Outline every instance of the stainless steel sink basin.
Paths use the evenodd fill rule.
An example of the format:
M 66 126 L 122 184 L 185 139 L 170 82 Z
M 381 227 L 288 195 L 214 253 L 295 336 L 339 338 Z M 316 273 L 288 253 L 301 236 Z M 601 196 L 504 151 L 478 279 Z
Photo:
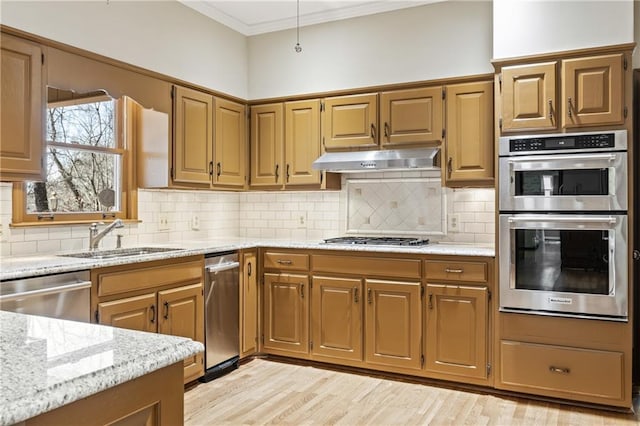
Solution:
M 184 250 L 180 248 L 152 247 L 134 247 L 132 248 L 125 248 L 109 250 L 79 252 L 79 253 L 65 254 L 59 255 L 65 257 L 86 258 L 95 259 L 106 259 L 124 257 L 143 255 L 173 251 Z

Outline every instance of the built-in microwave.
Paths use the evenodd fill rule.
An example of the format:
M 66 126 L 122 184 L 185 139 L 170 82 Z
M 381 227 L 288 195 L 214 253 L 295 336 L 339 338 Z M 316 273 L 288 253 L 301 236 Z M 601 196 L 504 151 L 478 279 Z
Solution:
M 619 131 L 508 137 L 501 137 L 499 143 L 499 211 L 624 211 L 628 210 L 627 195 L 627 137 L 626 130 Z

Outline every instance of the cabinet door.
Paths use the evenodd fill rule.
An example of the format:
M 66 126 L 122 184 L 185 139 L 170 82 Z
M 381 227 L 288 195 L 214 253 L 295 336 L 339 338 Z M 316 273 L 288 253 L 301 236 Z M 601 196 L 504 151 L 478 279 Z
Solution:
M 326 150 L 341 149 L 374 148 L 378 146 L 377 111 L 377 94 L 372 94 L 333 97 L 325 99 L 325 115 L 323 119 L 323 142 Z
M 173 121 L 174 135 L 174 174 L 173 178 L 175 182 L 185 183 L 210 184 L 213 171 L 213 97 L 208 94 L 174 85 L 173 101 L 174 115 Z
M 311 169 L 312 164 L 321 154 L 320 133 L 320 100 L 314 100 L 304 101 L 290 102 L 285 103 L 285 178 L 284 182 L 286 186 L 320 184 L 320 171 Z
M 386 92 L 381 93 L 380 104 L 381 143 L 383 146 L 423 144 L 427 142 L 438 142 L 442 140 L 443 118 L 443 105 L 442 86 Z
M 558 125 L 557 121 L 556 82 L 556 62 L 549 62 L 532 65 L 510 66 L 502 68 L 502 131 L 505 132 L 532 129 L 538 130 L 547 129 L 556 129 Z
M 158 292 L 158 333 L 191 338 L 192 340 L 204 343 L 204 320 L 203 287 L 202 283 L 184 286 Z M 203 353 L 184 359 L 185 378 L 184 382 L 186 383 L 196 379 L 204 374 Z
M 488 289 L 484 287 L 473 287 L 450 285 L 427 284 L 426 311 L 426 369 L 431 371 L 459 376 L 483 379 L 487 378 L 488 300 Z
M 494 175 L 493 104 L 493 82 L 478 82 L 460 84 L 447 86 L 446 152 L 446 164 L 445 183 L 453 185 L 457 182 L 465 182 L 492 179 Z
M 241 323 L 240 354 L 241 358 L 254 354 L 258 351 L 258 299 L 257 276 L 256 253 L 251 252 L 243 254 L 243 259 L 241 276 L 240 307 L 240 325 Z
M 563 117 L 563 127 L 567 128 L 584 126 L 624 124 L 623 110 L 624 102 L 623 53 L 610 55 L 573 59 L 562 61 L 562 98 L 565 103 Z
M 215 107 L 214 172 L 214 184 L 237 187 L 244 187 L 246 179 L 246 129 L 247 125 L 245 105 L 218 98 L 215 98 Z
M 413 369 L 421 369 L 421 305 L 420 294 L 421 290 L 419 282 L 371 280 L 367 279 L 365 283 L 367 304 L 365 324 L 366 336 L 366 344 L 365 361 L 371 363 Z
M 116 327 L 142 331 L 156 332 L 158 315 L 156 307 L 156 293 L 151 293 L 138 296 L 120 299 L 108 302 L 103 302 L 98 304 L 98 323 Z
M 25 180 L 44 180 L 43 156 L 45 147 L 45 79 L 43 69 L 42 52 L 39 46 L 2 33 L 0 40 L 1 57 L 0 62 L 1 67 L 0 74 L 1 85 L 0 98 L 0 178 L 4 180 L 20 181 Z
M 283 172 L 282 168 L 283 156 L 283 104 L 279 103 L 277 104 L 260 105 L 251 107 L 251 176 L 250 182 L 251 186 L 267 186 L 282 185 L 283 181 Z
M 312 354 L 339 359 L 362 360 L 362 283 L 360 279 L 354 279 L 323 277 L 313 277 L 311 319 L 312 317 Z
M 308 354 L 308 325 L 309 311 L 308 276 L 303 275 L 277 274 L 268 273 L 264 275 L 264 318 L 263 327 L 265 352 L 295 356 L 297 354 Z

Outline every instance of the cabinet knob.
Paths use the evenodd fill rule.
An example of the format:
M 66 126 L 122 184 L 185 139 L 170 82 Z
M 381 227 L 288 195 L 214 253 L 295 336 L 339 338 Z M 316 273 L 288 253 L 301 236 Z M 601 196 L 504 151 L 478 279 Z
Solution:
M 290 174 L 290 164 L 286 164 L 286 182 L 289 182 Z
M 153 323 L 155 322 L 155 318 L 156 314 L 155 305 L 151 305 L 150 307 L 150 311 L 151 315 L 150 322 Z
M 219 161 L 217 164 L 217 176 L 218 178 L 221 174 L 221 164 Z
M 212 176 L 213 176 L 213 161 L 209 162 L 209 175 Z
M 279 164 L 276 164 L 275 166 L 275 170 L 274 175 L 275 173 L 275 178 L 276 184 L 279 178 Z

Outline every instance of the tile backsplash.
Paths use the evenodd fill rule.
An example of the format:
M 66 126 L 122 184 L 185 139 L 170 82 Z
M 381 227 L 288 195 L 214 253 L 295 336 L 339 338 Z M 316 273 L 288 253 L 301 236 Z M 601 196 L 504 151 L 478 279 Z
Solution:
M 451 189 L 429 184 L 422 188 L 416 182 L 430 176 L 414 172 L 386 172 L 343 176 L 343 189 L 339 191 L 255 191 L 239 193 L 234 192 L 142 189 L 138 191 L 140 223 L 128 224 L 123 228 L 115 230 L 100 243 L 103 248 L 115 248 L 116 234 L 123 234 L 123 247 L 154 243 L 178 243 L 185 240 L 199 240 L 218 237 L 238 237 L 301 240 L 318 240 L 342 235 L 347 232 L 347 217 L 349 206 L 349 179 L 361 181 L 372 198 L 385 199 L 388 194 L 410 194 L 423 191 L 424 196 L 437 194 L 446 204 L 446 209 L 441 209 L 440 226 L 447 234 L 428 236 L 434 240 L 461 242 L 494 243 L 494 189 Z M 2 256 L 47 253 L 65 250 L 82 250 L 88 247 L 88 225 L 68 225 L 25 227 L 11 227 L 11 183 L 0 183 L 0 252 Z M 363 197 L 372 209 L 368 215 L 386 214 L 385 229 L 372 227 L 370 234 L 393 233 L 411 234 L 407 221 L 389 217 L 391 212 L 411 202 L 411 196 L 406 198 L 375 203 Z M 412 220 L 427 222 L 427 216 L 438 222 L 435 207 L 427 205 L 426 209 Z M 453 213 L 457 221 L 457 232 L 447 231 L 448 219 Z M 161 229 L 160 218 L 167 219 L 169 229 Z

